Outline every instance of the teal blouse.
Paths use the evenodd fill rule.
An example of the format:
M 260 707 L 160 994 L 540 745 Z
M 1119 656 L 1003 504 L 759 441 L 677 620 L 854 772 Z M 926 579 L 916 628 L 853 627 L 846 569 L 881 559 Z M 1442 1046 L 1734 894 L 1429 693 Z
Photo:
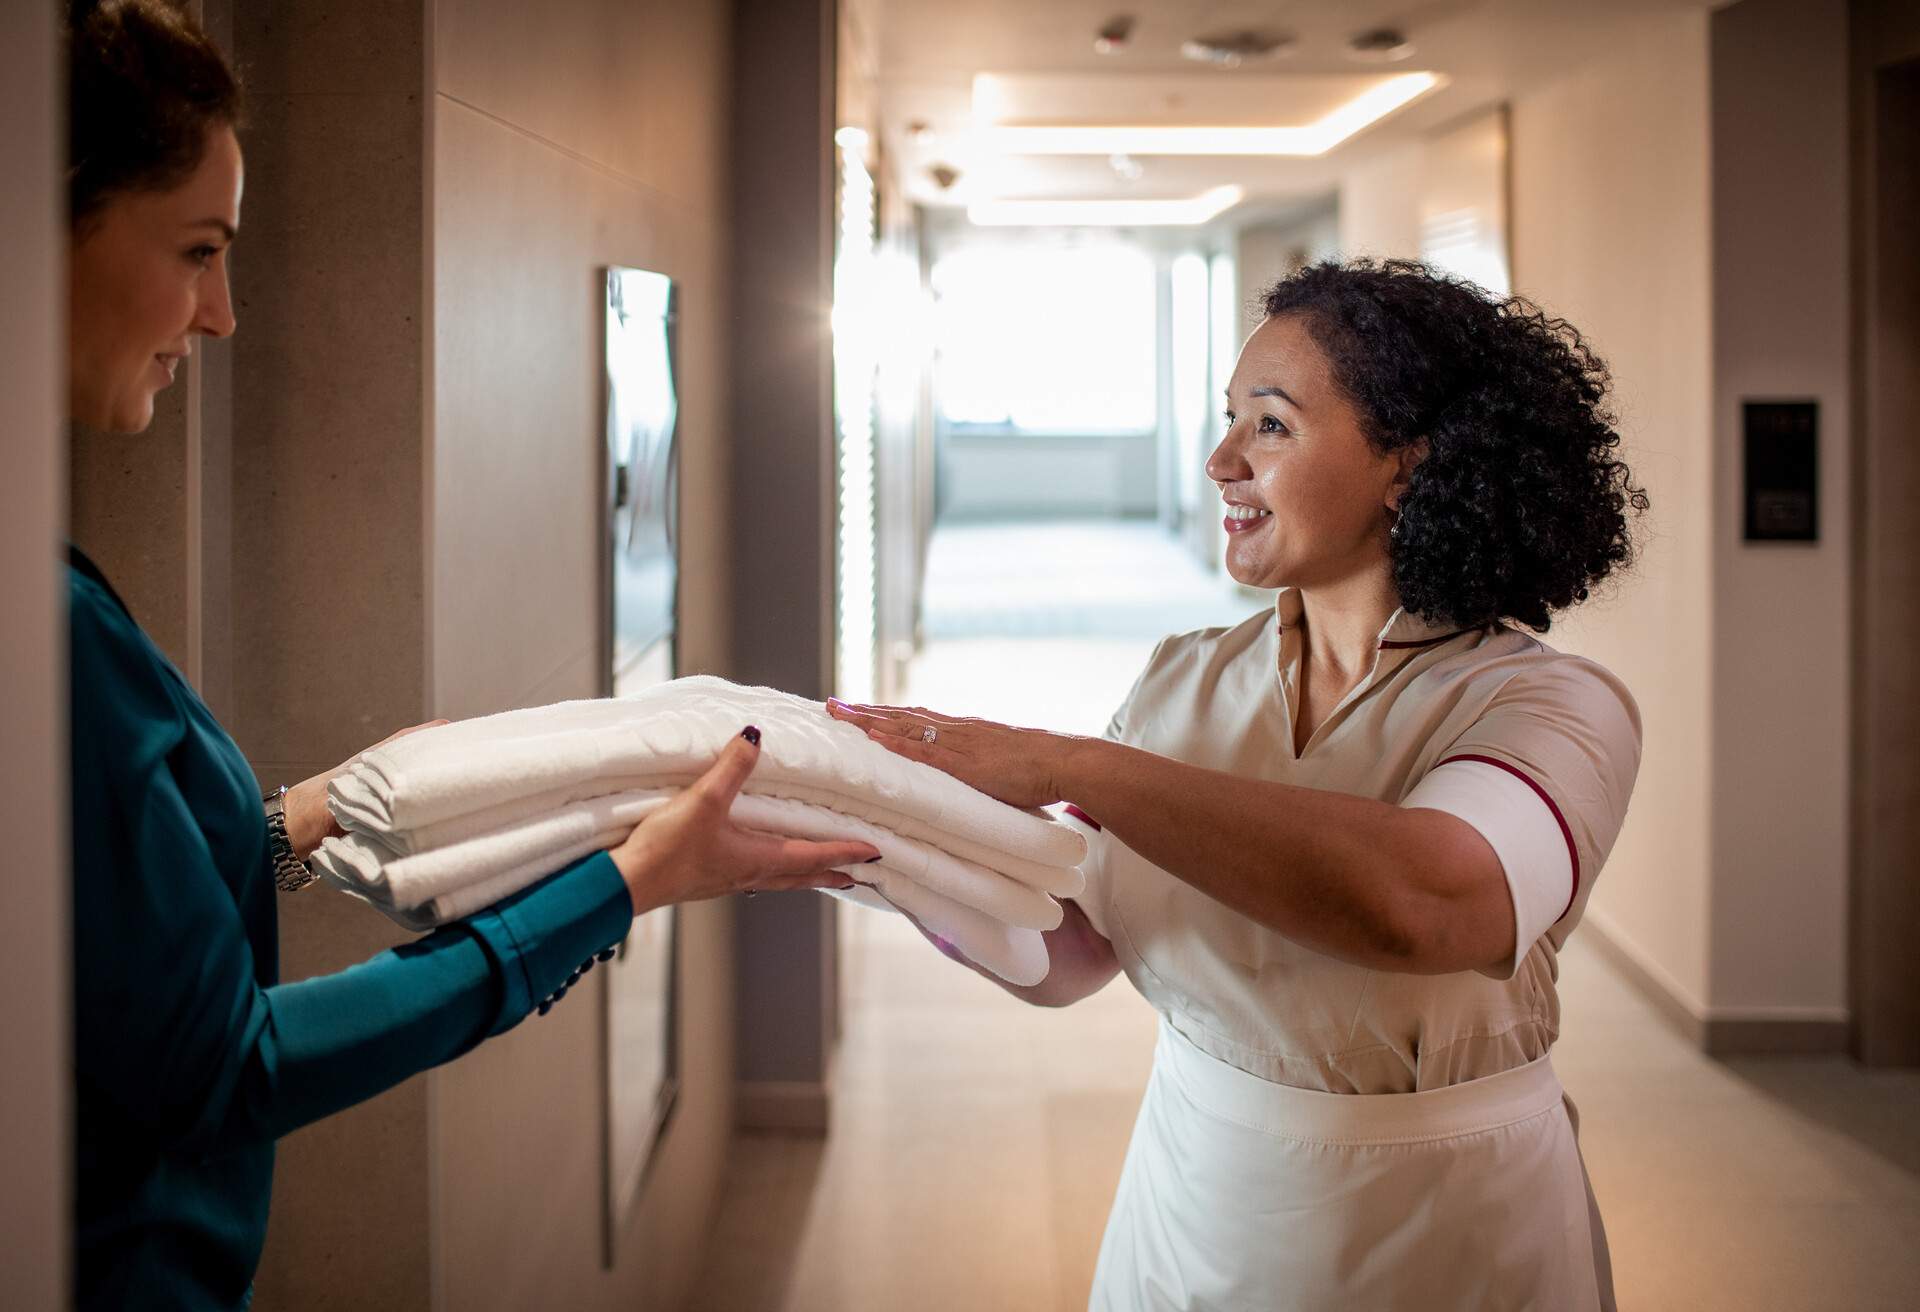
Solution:
M 228 1309 L 245 1306 L 264 1239 L 276 1137 L 372 1096 L 515 1025 L 540 1001 L 557 998 L 595 956 L 624 937 L 632 917 L 628 892 L 608 855 L 590 857 L 491 909 L 334 975 L 278 983 L 276 905 L 262 805 L 248 762 L 189 685 L 153 645 L 91 563 L 74 551 L 69 573 L 77 1119 L 77 1305 L 90 1308 Z

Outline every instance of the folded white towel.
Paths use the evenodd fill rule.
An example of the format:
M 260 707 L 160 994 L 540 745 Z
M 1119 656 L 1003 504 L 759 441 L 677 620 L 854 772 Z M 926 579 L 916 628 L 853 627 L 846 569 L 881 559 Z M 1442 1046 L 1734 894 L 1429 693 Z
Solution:
M 518 824 L 424 852 L 396 854 L 374 833 L 358 833 L 327 840 L 314 860 L 343 882 L 357 885 L 369 899 L 409 914 L 451 898 L 445 905 L 469 906 L 463 891 L 529 865 L 557 868 L 552 854 L 613 845 L 679 790 L 657 788 L 576 802 Z M 869 875 L 911 880 L 948 899 L 972 907 L 1010 925 L 1043 930 L 1057 927 L 1063 917 L 1058 903 L 1045 894 L 998 873 L 854 817 L 795 800 L 744 795 L 736 799 L 732 815 L 743 826 L 787 837 L 869 843 L 879 850 L 882 860 L 850 871 L 865 882 L 878 882 Z M 435 924 L 471 912 L 429 913 Z
M 829 718 L 822 704 L 769 689 L 747 687 L 696 676 L 664 684 L 629 699 L 572 702 L 484 717 L 410 735 L 364 753 L 330 788 L 330 804 L 345 829 L 376 834 L 396 851 L 418 852 L 458 842 L 610 792 L 684 786 L 699 776 L 744 723 L 756 723 L 764 734 L 761 758 L 748 784 L 749 793 L 814 803 L 920 841 L 1058 897 L 1079 894 L 1085 842 L 1078 832 L 1044 814 L 1006 806 L 929 767 L 892 755 L 855 727 Z
M 514 828 L 428 852 L 397 857 L 369 833 L 327 839 L 310 863 L 328 883 L 365 900 L 408 928 L 423 931 L 469 915 L 523 889 L 560 866 L 621 841 L 634 825 L 670 800 L 676 790 L 654 790 L 580 802 Z M 1014 984 L 1035 985 L 1047 974 L 1047 953 L 1039 931 L 1056 927 L 1063 918 L 1058 904 L 1043 894 L 862 821 L 797 801 L 744 795 L 736 799 L 731 815 L 747 827 L 792 837 L 870 842 L 882 850 L 883 860 L 849 872 L 868 886 L 862 904 L 904 910 L 958 947 L 968 957 Z
M 1056 897 L 1079 894 L 1086 846 L 1079 832 L 1043 813 L 1008 807 L 929 767 L 897 757 L 807 699 L 709 678 L 688 678 L 619 701 L 581 701 L 505 713 L 426 730 L 364 753 L 330 786 L 329 804 L 348 834 L 325 842 L 312 861 L 322 877 L 413 929 L 428 929 L 490 906 L 571 861 L 620 842 L 633 826 L 701 775 L 745 723 L 759 724 L 764 736 L 760 760 L 732 811 L 739 824 L 790 837 L 870 842 L 883 859 L 849 872 L 862 882 L 856 901 L 905 911 L 979 964 L 1015 984 L 1037 984 L 1048 971 L 1042 932 L 1062 921 Z

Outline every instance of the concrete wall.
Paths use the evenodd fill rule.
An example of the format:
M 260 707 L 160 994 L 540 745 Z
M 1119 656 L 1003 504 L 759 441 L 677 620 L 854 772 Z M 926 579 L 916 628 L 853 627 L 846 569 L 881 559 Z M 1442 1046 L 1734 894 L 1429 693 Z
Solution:
M 0 1281 L 8 1307 L 25 1312 L 52 1312 L 69 1304 L 69 919 L 71 899 L 66 841 L 65 590 L 59 548 L 65 475 L 61 415 L 65 402 L 61 303 L 64 293 L 64 188 L 53 6 L 22 4 L 0 17 L 0 144 L 0 232 L 0 278 L 9 292 L 0 302 L 0 425 L 8 475 L 0 484 L 0 596 L 7 600 L 6 633 L 0 651 L 0 828 L 8 837 L 7 875 L 0 887 L 0 1053 L 0 1245 Z
M 741 539 L 729 576 L 731 676 L 817 698 L 831 693 L 835 669 L 833 536 L 836 504 L 831 309 L 836 206 L 835 114 L 841 29 L 833 0 L 737 0 L 732 68 L 737 95 L 726 145 L 730 202 L 730 479 L 723 523 Z M 804 893 L 766 895 L 736 907 L 738 1081 L 741 1123 L 824 1129 L 836 1021 L 836 920 L 830 900 Z
M 247 168 L 241 237 L 234 250 L 232 603 L 233 703 L 224 719 L 265 785 L 292 782 L 327 768 L 398 728 L 428 719 L 425 580 L 429 556 L 421 521 L 428 453 L 423 400 L 427 268 L 423 242 L 427 145 L 420 84 L 428 36 L 424 8 L 357 0 L 321 9 L 233 1 L 232 48 L 248 82 L 250 125 L 241 137 Z M 256 1302 L 263 1308 L 425 1307 L 430 1293 L 427 1083 L 417 1079 L 282 1140 Z M 409 936 L 350 900 L 315 889 L 279 903 L 283 979 L 340 970 Z

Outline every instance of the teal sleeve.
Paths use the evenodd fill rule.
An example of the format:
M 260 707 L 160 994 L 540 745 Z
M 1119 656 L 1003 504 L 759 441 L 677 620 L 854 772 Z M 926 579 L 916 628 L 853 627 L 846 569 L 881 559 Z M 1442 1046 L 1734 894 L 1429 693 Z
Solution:
M 148 885 L 154 894 L 110 911 L 97 906 L 77 927 L 77 1065 L 98 1094 L 112 1089 L 126 1114 L 181 1150 L 210 1152 L 235 1143 L 269 1140 L 373 1096 L 510 1028 L 587 959 L 622 939 L 631 918 L 629 894 L 605 852 L 579 862 L 487 912 L 333 974 L 263 988 L 256 983 L 253 957 L 235 908 L 213 872 L 198 864 L 197 834 L 164 772 L 152 781 L 139 850 L 156 859 L 120 883 Z
M 517 1025 L 537 1003 L 563 986 L 599 952 L 621 941 L 632 919 L 630 896 L 609 855 L 599 852 L 486 911 L 341 972 L 260 990 L 261 1034 L 236 1110 L 236 1124 L 246 1136 L 274 1137 L 359 1102 Z
M 264 821 L 250 771 L 232 743 L 129 620 L 89 585 L 73 593 L 72 670 L 75 1076 L 86 1098 L 107 1105 L 151 1142 L 187 1156 L 270 1139 L 380 1092 L 511 1027 L 597 952 L 620 942 L 631 920 L 630 898 L 609 855 L 596 853 L 477 916 L 335 974 L 279 985 L 272 883 L 266 862 Z

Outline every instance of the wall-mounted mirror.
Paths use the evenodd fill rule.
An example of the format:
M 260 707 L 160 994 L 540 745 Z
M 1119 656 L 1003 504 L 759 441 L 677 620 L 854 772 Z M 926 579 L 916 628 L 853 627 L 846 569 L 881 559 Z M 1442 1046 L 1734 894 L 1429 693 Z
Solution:
M 676 676 L 677 397 L 674 372 L 675 288 L 666 275 L 613 266 L 605 276 L 605 511 L 603 519 L 604 695 L 626 696 Z M 650 1161 L 671 1116 L 678 1090 L 676 1006 L 677 914 L 670 907 L 637 918 L 609 968 L 604 990 L 606 1263 L 611 1267 Z

